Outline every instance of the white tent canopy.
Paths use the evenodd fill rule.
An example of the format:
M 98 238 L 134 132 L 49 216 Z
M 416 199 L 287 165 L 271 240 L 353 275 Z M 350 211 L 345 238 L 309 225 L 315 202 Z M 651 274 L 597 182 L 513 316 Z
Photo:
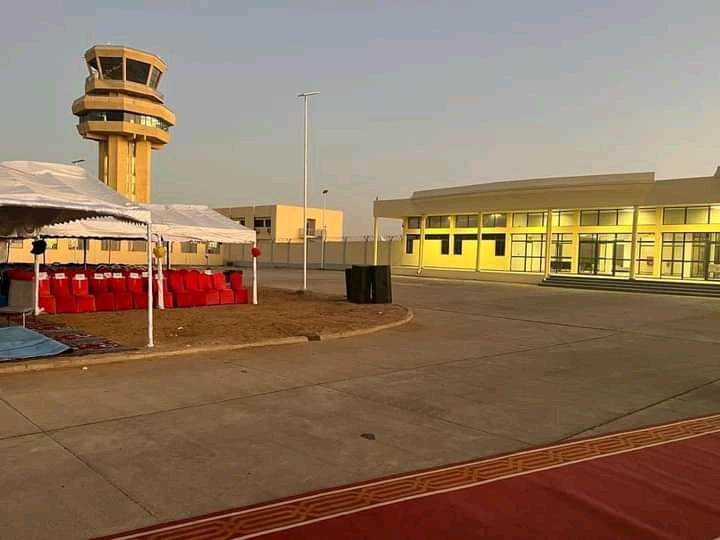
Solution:
M 167 241 L 209 241 L 227 243 L 254 243 L 256 239 L 255 231 L 247 228 L 204 205 L 192 205 L 176 204 L 172 205 L 148 204 L 142 206 L 150 211 L 152 222 L 152 234 L 155 239 Z M 116 219 L 103 217 L 87 219 L 45 227 L 40 232 L 40 236 L 51 237 L 131 239 L 145 238 L 144 228 L 135 224 L 121 221 Z
M 83 168 L 61 164 L 26 161 L 5 161 L 0 164 L 0 235 L 25 237 L 36 236 L 39 229 L 46 226 L 96 216 L 105 216 L 146 224 L 146 237 L 149 241 L 151 217 L 149 210 L 132 203 L 110 188 L 91 176 Z M 153 347 L 152 278 L 152 254 L 148 243 L 148 346 Z M 35 310 L 38 313 L 38 278 L 39 262 L 36 255 L 34 284 Z
M 149 210 L 132 203 L 107 186 L 92 177 L 82 168 L 68 165 L 27 161 L 5 161 L 0 164 L 0 204 L 3 208 L 0 220 L 0 235 L 25 237 L 34 236 L 41 227 L 96 216 L 112 216 L 121 220 L 130 220 L 147 224 L 151 219 Z

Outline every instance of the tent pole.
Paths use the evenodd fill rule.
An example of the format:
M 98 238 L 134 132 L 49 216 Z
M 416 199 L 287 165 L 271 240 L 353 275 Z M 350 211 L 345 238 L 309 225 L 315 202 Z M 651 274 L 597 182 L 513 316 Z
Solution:
M 34 256 L 34 268 L 33 291 L 33 311 L 35 316 L 40 315 L 39 298 L 39 278 L 40 264 L 39 257 L 36 253 Z M 39 237 L 36 238 L 39 239 Z
M 257 293 L 257 257 L 253 256 L 252 259 L 252 304 L 256 306 L 258 302 Z M 253 242 L 253 247 L 257 246 L 257 242 Z
M 85 270 L 87 270 L 87 244 L 88 240 L 84 238 L 83 238 L 81 239 L 80 239 L 83 245 L 83 265 Z
M 164 291 L 163 268 L 163 257 L 158 257 L 157 265 L 158 267 L 158 307 L 160 310 L 164 310 Z M 161 246 L 165 245 L 162 240 L 159 244 Z
M 147 247 L 147 252 L 148 280 L 147 284 L 148 288 L 147 295 L 148 293 L 147 322 L 148 342 L 147 347 L 150 348 L 154 347 L 153 308 L 152 277 L 152 247 L 151 224 L 149 221 L 146 225 Z

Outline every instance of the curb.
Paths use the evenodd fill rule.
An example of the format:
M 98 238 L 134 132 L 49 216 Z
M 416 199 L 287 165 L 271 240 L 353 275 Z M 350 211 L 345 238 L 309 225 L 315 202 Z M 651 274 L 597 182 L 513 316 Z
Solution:
M 389 323 L 368 328 L 329 334 L 319 334 L 319 341 L 327 341 L 346 338 L 366 335 L 401 326 L 410 322 L 414 317 L 414 312 L 409 308 L 405 307 L 406 311 L 406 315 L 403 319 Z
M 403 325 L 411 321 L 414 317 L 414 313 L 409 308 L 405 308 L 407 312 L 405 317 L 398 321 L 368 328 L 337 333 L 305 336 L 292 336 L 241 344 L 200 347 L 189 347 L 182 349 L 163 351 L 154 351 L 140 350 L 132 352 L 99 354 L 73 357 L 41 360 L 21 360 L 0 365 L 0 375 L 50 370 L 59 368 L 82 367 L 93 365 L 100 365 L 158 358 L 167 358 L 200 353 L 223 352 L 245 349 L 305 343 L 312 341 L 327 341 L 357 336 L 367 335 Z

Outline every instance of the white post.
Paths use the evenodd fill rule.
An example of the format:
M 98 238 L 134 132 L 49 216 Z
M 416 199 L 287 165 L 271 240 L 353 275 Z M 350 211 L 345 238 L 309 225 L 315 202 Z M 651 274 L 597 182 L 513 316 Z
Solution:
M 39 274 L 40 264 L 38 255 L 34 255 L 34 279 L 33 281 L 34 313 L 36 316 L 40 314 L 39 299 Z
M 252 259 L 252 304 L 256 306 L 258 302 L 257 287 L 257 257 L 253 256 Z M 256 242 L 254 242 L 253 247 L 257 246 Z
M 637 242 L 638 232 L 638 225 L 639 211 L 638 206 L 633 206 L 632 232 L 631 239 L 631 251 L 630 253 L 631 263 L 629 275 L 629 280 L 634 280 L 636 275 Z
M 308 182 L 308 97 L 319 94 L 319 92 L 306 92 L 298 95 L 304 99 L 304 192 L 303 215 L 303 291 L 307 290 L 307 204 Z
M 148 289 L 147 294 L 148 298 L 147 317 L 147 340 L 148 338 L 147 348 L 154 348 L 153 307 L 152 278 L 152 259 L 153 255 L 152 250 L 152 230 L 151 223 L 146 223 L 147 253 L 148 279 L 147 283 Z
M 163 268 L 163 257 L 158 257 L 158 272 L 157 276 L 158 280 L 158 307 L 160 310 L 164 310 L 164 291 Z M 164 247 L 165 244 L 162 240 L 159 245 Z
M 308 180 L 308 103 L 307 96 L 305 96 L 304 101 L 304 192 L 303 215 L 303 290 L 307 290 L 307 202 Z

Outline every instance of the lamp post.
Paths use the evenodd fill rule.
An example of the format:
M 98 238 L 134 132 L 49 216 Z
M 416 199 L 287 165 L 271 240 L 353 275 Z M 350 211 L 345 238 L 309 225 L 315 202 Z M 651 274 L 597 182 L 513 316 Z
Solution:
M 296 97 L 303 98 L 304 102 L 304 193 L 303 216 L 303 291 L 307 290 L 307 203 L 308 181 L 308 97 L 319 94 L 319 92 L 305 92 L 300 94 Z
M 322 210 L 321 247 L 321 269 L 324 269 L 325 255 L 326 229 L 326 222 L 325 218 L 326 206 L 326 202 L 328 191 L 328 189 L 322 189 Z

